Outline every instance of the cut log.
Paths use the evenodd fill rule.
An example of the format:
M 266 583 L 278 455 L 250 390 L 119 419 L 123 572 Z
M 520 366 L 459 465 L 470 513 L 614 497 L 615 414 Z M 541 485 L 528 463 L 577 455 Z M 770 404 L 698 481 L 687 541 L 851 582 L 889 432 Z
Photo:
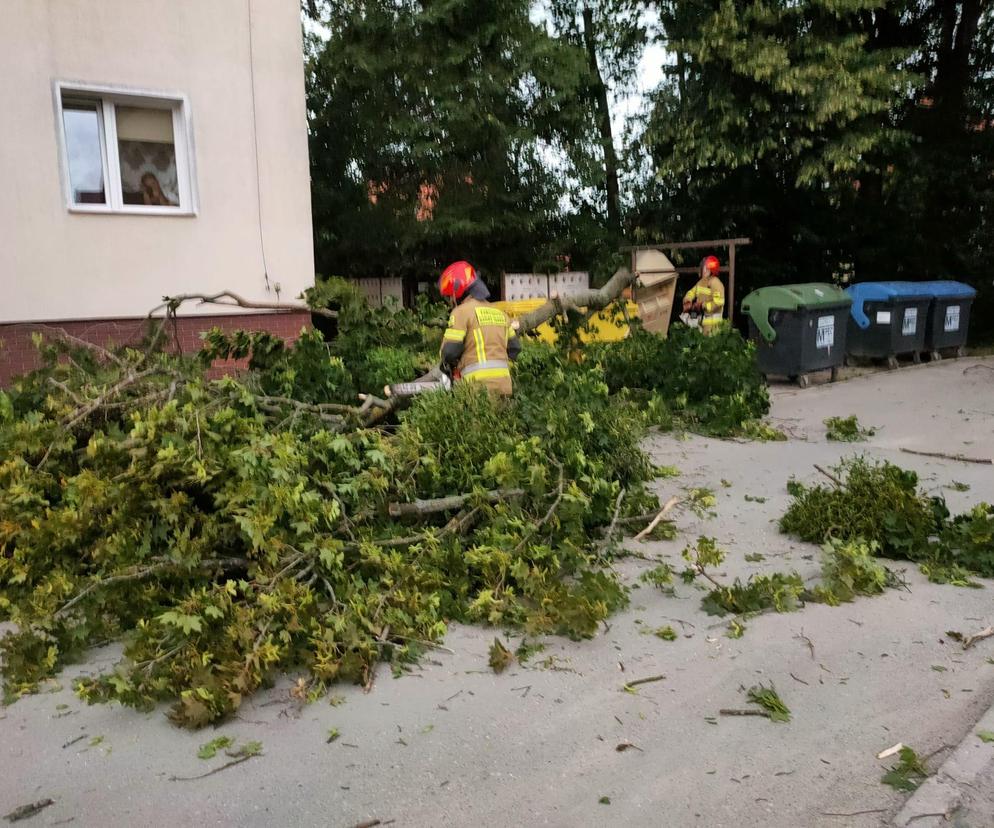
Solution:
M 620 269 L 602 288 L 579 292 L 569 297 L 555 297 L 534 310 L 523 315 L 513 323 L 519 333 L 525 333 L 534 329 L 556 316 L 565 314 L 568 310 L 584 308 L 589 311 L 601 310 L 619 298 L 625 289 L 631 286 L 639 278 L 639 273 Z

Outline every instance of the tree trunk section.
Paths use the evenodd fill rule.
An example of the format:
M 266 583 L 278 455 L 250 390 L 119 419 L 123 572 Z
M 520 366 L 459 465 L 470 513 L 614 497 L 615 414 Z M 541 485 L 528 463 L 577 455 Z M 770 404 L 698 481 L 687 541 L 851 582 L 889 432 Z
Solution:
M 600 70 L 596 52 L 596 35 L 594 29 L 593 11 L 586 6 L 583 11 L 583 35 L 588 57 L 590 71 L 594 81 L 594 92 L 596 103 L 598 125 L 604 154 L 605 181 L 608 226 L 614 233 L 620 229 L 620 201 L 617 157 L 613 141 L 613 133 L 607 89 Z

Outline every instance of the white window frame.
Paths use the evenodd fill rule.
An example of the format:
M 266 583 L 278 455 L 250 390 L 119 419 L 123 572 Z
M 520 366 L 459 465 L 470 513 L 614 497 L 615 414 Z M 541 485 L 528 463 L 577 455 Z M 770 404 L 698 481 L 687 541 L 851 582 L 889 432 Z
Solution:
M 197 216 L 199 209 L 190 104 L 186 95 L 181 93 L 64 81 L 56 81 L 53 86 L 62 183 L 67 211 L 74 213 L 169 216 Z M 179 207 L 123 204 L 116 120 L 116 105 L 171 110 L 179 196 Z M 63 98 L 95 103 L 97 108 L 104 178 L 105 204 L 78 204 L 74 202 L 69 166 L 65 129 Z

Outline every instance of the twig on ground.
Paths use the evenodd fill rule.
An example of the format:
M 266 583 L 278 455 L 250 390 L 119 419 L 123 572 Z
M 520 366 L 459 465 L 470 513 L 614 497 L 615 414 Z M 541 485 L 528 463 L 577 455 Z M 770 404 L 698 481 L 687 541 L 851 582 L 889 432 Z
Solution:
M 984 629 L 976 633 L 966 637 L 963 643 L 963 649 L 966 650 L 970 648 L 978 642 L 987 638 L 994 636 L 994 627 L 989 626 Z
M 970 457 L 960 454 L 952 454 L 941 452 L 934 452 L 915 450 L 901 447 L 900 451 L 914 455 L 951 460 L 955 461 L 987 465 L 994 465 L 994 458 L 980 458 Z
M 664 518 L 667 513 L 680 503 L 680 498 L 676 496 L 672 496 L 665 504 L 653 520 L 640 532 L 634 536 L 634 540 L 639 541 L 648 536 Z
M 188 777 L 170 776 L 168 781 L 193 781 L 211 776 L 229 768 L 241 764 L 262 754 L 257 753 L 250 753 L 234 759 L 212 770 L 202 774 Z
M 20 806 L 4 816 L 4 819 L 12 823 L 21 820 L 29 818 L 34 816 L 47 807 L 55 803 L 50 797 L 27 805 Z
M 636 686 L 649 683 L 657 682 L 666 679 L 665 675 L 657 675 L 654 676 L 638 679 L 625 683 L 622 688 L 623 690 L 627 691 Z
M 799 634 L 794 637 L 802 641 L 806 644 L 809 649 L 812 660 L 815 660 L 815 647 L 812 640 L 804 634 L 803 629 L 802 629 Z
M 819 812 L 821 815 L 839 817 L 849 817 L 882 813 L 888 812 L 889 808 L 881 808 L 877 809 L 869 809 L 850 812 Z
M 843 488 L 843 484 L 837 477 L 833 475 L 818 464 L 814 464 L 814 468 L 829 479 L 834 483 L 840 488 Z
M 767 718 L 771 718 L 769 712 L 763 709 L 733 709 L 725 708 L 719 710 L 719 715 L 730 716 L 755 716 Z

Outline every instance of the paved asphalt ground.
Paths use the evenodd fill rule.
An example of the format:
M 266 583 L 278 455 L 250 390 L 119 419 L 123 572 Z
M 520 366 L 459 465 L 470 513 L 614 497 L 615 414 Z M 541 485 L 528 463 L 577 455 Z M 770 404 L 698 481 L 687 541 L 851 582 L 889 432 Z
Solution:
M 71 692 L 73 677 L 111 666 L 116 649 L 98 650 L 40 693 L 0 710 L 0 814 L 45 797 L 55 802 L 23 825 L 132 825 L 351 826 L 374 819 L 400 826 L 482 825 L 787 826 L 877 826 L 919 815 L 910 825 L 929 825 L 928 806 L 952 812 L 953 824 L 977 828 L 994 823 L 994 748 L 974 736 L 994 698 L 994 637 L 965 652 L 945 631 L 975 632 L 994 622 L 994 582 L 979 591 L 930 584 L 906 563 L 908 589 L 834 608 L 811 605 L 799 612 L 749 620 L 744 638 L 732 641 L 700 607 L 700 591 L 679 583 L 672 597 L 644 584 L 633 590 L 631 606 L 590 642 L 547 638 L 545 652 L 497 677 L 486 665 L 495 630 L 456 627 L 422 667 L 397 680 L 383 667 L 371 692 L 340 687 L 343 704 L 298 705 L 291 697 L 292 675 L 248 702 L 237 718 L 214 730 L 192 733 L 172 728 L 161 710 L 147 714 L 109 706 L 86 707 Z M 775 523 L 787 505 L 786 480 L 818 481 L 813 464 L 828 466 L 859 450 L 919 470 L 925 487 L 945 494 L 954 512 L 994 496 L 994 467 L 903 454 L 901 447 L 985 456 L 994 455 L 994 361 L 966 359 L 872 374 L 803 391 L 777 386 L 772 416 L 793 435 L 789 443 L 743 443 L 655 435 L 647 445 L 657 463 L 678 466 L 683 475 L 656 484 L 663 498 L 702 484 L 718 492 L 717 516 L 707 520 L 679 512 L 677 541 L 627 545 L 641 554 L 679 564 L 682 545 L 702 534 L 714 536 L 731 554 L 722 574 L 729 578 L 767 570 L 796 570 L 809 579 L 818 573 L 818 549 L 778 534 Z M 915 748 L 939 774 L 913 801 L 879 782 L 888 765 L 875 754 L 900 741 Z M 170 781 L 218 767 L 227 759 L 198 760 L 197 746 L 220 734 L 263 742 L 263 755 L 198 781 Z M 791 723 L 718 716 L 719 708 L 747 706 L 741 688 L 772 681 L 794 714 Z M 824 417 L 851 414 L 880 430 L 868 443 L 853 446 L 825 441 Z M 649 562 L 630 557 L 616 567 L 634 588 Z M 681 634 L 673 643 L 644 633 L 667 623 Z M 624 693 L 624 683 L 658 674 L 666 677 Z M 743 556 L 759 552 L 766 560 L 748 564 Z M 970 485 L 968 492 L 948 488 L 955 480 Z M 341 731 L 339 740 L 327 744 L 329 728 Z M 955 798 L 932 790 L 940 781 Z

